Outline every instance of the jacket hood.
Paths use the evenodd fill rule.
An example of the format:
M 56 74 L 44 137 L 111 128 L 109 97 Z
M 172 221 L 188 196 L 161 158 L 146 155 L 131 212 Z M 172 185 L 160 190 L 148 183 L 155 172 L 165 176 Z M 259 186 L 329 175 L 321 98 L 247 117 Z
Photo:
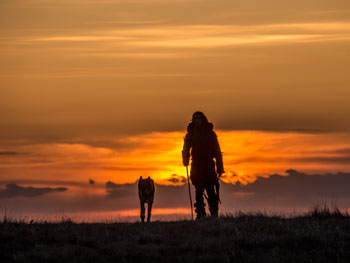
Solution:
M 205 130 L 209 132 L 213 130 L 214 127 L 212 123 L 208 122 L 209 123 L 205 123 L 202 127 L 203 127 L 203 130 Z M 187 127 L 187 132 L 191 133 L 195 127 L 193 123 L 194 122 L 190 122 Z

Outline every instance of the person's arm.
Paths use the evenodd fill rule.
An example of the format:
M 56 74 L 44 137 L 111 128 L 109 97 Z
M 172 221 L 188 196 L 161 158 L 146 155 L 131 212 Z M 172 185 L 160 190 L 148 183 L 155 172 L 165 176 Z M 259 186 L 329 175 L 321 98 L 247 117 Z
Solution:
M 216 164 L 217 172 L 219 176 L 224 173 L 225 173 L 223 163 L 222 154 L 219 143 L 217 137 L 217 136 L 214 131 L 214 156 L 216 160 Z
M 184 139 L 184 143 L 182 153 L 182 158 L 183 164 L 184 166 L 188 166 L 189 165 L 190 153 L 191 144 L 190 141 L 189 134 L 187 133 Z

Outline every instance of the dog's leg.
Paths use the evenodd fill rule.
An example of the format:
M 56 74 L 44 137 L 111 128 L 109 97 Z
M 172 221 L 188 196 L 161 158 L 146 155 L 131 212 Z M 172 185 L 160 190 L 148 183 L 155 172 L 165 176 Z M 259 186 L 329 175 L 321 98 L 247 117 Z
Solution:
M 141 217 L 141 221 L 144 222 L 145 218 L 145 207 L 144 202 L 140 201 L 141 212 L 140 217 Z
M 147 218 L 147 222 L 150 222 L 151 217 L 152 203 L 153 202 L 148 202 L 148 211 Z

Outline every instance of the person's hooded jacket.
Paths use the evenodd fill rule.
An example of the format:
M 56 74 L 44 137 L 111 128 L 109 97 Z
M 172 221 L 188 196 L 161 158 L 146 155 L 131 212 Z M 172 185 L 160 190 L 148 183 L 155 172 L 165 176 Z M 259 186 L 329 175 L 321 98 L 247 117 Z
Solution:
M 223 164 L 222 155 L 217 136 L 213 129 L 213 124 L 209 122 L 204 122 L 200 127 L 196 127 L 191 121 L 187 128 L 187 133 L 184 139 L 183 152 L 182 150 L 183 163 L 185 166 L 189 165 L 190 156 L 192 157 L 191 170 L 191 179 L 194 184 L 200 181 L 212 181 L 217 180 L 217 174 L 221 174 L 224 173 L 224 169 Z M 216 161 L 216 173 L 215 170 L 215 165 L 214 158 Z

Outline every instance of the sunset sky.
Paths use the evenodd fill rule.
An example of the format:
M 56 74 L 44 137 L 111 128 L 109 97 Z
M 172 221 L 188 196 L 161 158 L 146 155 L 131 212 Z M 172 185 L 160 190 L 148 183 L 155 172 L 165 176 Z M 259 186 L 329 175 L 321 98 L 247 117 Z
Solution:
M 157 184 L 155 215 L 163 218 L 171 214 L 188 216 L 189 204 L 186 186 L 186 169 L 182 166 L 181 151 L 186 128 L 194 111 L 202 110 L 214 125 L 222 149 L 226 173 L 222 178 L 222 212 L 232 213 L 239 209 L 290 211 L 309 208 L 317 202 L 335 202 L 347 209 L 350 205 L 350 194 L 343 188 L 350 180 L 350 0 L 246 0 L 1 0 L 0 8 L 0 213 L 6 210 L 21 216 L 68 214 L 88 218 L 99 218 L 133 216 L 138 214 L 137 188 L 135 183 L 140 176 L 152 176 Z

